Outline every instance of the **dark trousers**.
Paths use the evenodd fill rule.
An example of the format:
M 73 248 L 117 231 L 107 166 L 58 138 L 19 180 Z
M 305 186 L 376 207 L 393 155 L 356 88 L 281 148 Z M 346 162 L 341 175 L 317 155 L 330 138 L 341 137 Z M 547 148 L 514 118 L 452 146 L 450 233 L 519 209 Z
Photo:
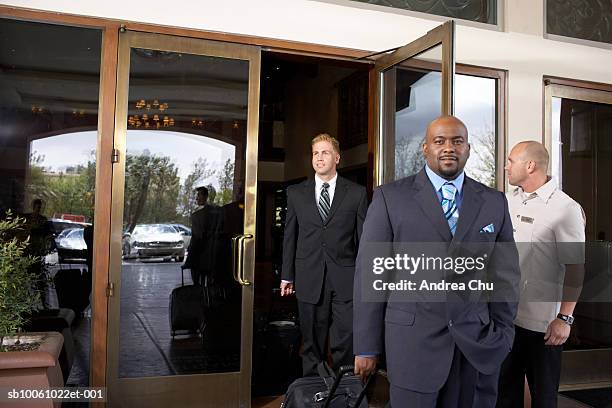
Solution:
M 499 392 L 497 408 L 522 408 L 524 403 L 524 380 L 526 375 L 530 390 L 532 402 L 532 408 L 553 408 L 557 407 L 558 390 L 559 386 L 562 352 L 563 346 L 545 346 L 544 333 L 528 330 L 515 325 L 515 337 L 512 350 L 503 364 L 499 382 Z
M 329 337 L 329 342 L 333 365 L 335 369 L 346 364 L 353 364 L 352 334 L 353 300 L 346 301 L 338 299 L 337 294 L 327 277 L 318 303 L 314 304 L 298 301 L 299 317 L 303 343 L 302 359 L 304 376 L 317 375 L 317 365 L 323 361 L 327 361 L 327 352 L 326 345 Z
M 491 408 L 495 406 L 498 375 L 483 375 L 476 370 L 463 355 L 459 349 L 455 346 L 452 364 L 446 382 L 438 392 L 430 393 L 423 393 L 391 385 L 390 396 L 392 408 L 402 408 L 406 407 L 415 408 Z

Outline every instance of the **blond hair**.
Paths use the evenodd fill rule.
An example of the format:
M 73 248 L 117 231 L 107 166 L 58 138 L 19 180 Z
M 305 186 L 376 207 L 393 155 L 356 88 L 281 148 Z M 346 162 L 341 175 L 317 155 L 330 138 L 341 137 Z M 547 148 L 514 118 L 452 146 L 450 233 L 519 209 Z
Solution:
M 335 152 L 339 154 L 340 152 L 339 143 L 337 139 L 333 137 L 326 133 L 322 133 L 315 136 L 312 140 L 311 144 L 313 147 L 316 143 L 325 141 L 331 143 L 333 148 Z

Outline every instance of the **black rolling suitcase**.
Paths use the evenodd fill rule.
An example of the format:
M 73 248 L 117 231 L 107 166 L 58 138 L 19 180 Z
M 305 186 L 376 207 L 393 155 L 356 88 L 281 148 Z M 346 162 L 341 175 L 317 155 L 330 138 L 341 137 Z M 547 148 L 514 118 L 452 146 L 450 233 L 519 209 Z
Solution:
M 59 307 L 73 310 L 77 318 L 81 316 L 84 310 L 86 309 L 90 302 L 89 298 L 91 293 L 91 274 L 84 270 L 72 268 L 64 269 L 60 262 L 60 270 L 58 270 L 53 279 Z
M 174 338 L 176 331 L 187 331 L 193 333 L 201 332 L 204 322 L 204 315 L 203 290 L 201 286 L 189 285 L 184 285 L 183 268 L 181 268 L 181 286 L 172 290 L 169 301 L 169 317 L 172 336 Z
M 352 374 L 354 370 L 354 366 L 350 365 L 340 367 L 339 372 L 335 375 L 328 365 L 324 362 L 319 364 L 318 368 L 319 376 L 315 376 L 303 377 L 296 380 L 289 386 L 283 402 L 280 408 L 368 408 L 368 403 L 365 397 L 365 392 L 368 385 L 363 386 L 360 378 Z

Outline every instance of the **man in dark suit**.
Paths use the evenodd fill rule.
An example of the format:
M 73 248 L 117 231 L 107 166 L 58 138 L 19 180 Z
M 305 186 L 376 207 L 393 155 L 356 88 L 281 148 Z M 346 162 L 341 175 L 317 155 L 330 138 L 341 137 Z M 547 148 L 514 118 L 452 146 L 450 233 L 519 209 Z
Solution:
M 203 285 L 205 277 L 211 278 L 216 271 L 214 270 L 216 266 L 217 244 L 221 227 L 222 220 L 219 208 L 208 203 L 209 195 L 208 187 L 201 186 L 196 189 L 197 195 L 197 203 L 200 208 L 195 211 L 191 216 L 192 237 L 188 248 L 187 257 L 182 269 L 190 269 L 193 283 L 196 285 Z
M 316 375 L 318 363 L 328 360 L 326 346 L 329 331 L 329 342 L 334 366 L 352 363 L 352 298 L 356 254 L 367 207 L 367 198 L 365 188 L 339 176 L 335 170 L 340 158 L 338 141 L 327 134 L 320 134 L 312 140 L 312 163 L 315 173 L 315 177 L 287 188 L 287 210 L 284 236 L 281 296 L 287 296 L 296 293 L 304 347 L 302 357 L 304 375 Z
M 426 161 L 426 167 L 415 175 L 383 185 L 375 190 L 373 200 L 367 214 L 359 251 L 355 283 L 354 340 L 355 354 L 355 372 L 363 377 L 373 372 L 380 356 L 385 352 L 390 384 L 391 406 L 395 408 L 414 407 L 495 407 L 499 369 L 512 344 L 514 333 L 513 322 L 516 312 L 516 293 L 520 274 L 506 198 L 503 193 L 489 188 L 465 175 L 463 170 L 470 153 L 467 128 L 459 119 L 451 116 L 437 118 L 429 124 L 422 148 Z M 373 272 L 363 267 L 361 260 L 369 243 L 441 243 L 447 254 L 467 243 L 477 243 L 491 249 L 485 272 L 497 287 L 506 289 L 507 294 L 490 301 L 471 302 L 451 292 L 442 292 L 443 301 L 409 302 L 394 302 L 392 293 L 387 301 L 375 302 L 363 300 L 364 283 Z M 452 280 L 458 276 L 452 269 L 449 274 Z

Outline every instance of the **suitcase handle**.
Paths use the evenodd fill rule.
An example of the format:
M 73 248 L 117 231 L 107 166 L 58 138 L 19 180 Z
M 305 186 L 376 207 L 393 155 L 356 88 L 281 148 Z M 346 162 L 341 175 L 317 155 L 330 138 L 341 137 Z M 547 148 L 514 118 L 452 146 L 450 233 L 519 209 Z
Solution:
M 181 265 L 181 286 L 184 286 L 184 270 L 187 269 L 191 269 L 189 268 L 185 268 L 184 265 Z
M 323 408 L 328 408 L 335 393 L 340 384 L 342 378 L 346 375 L 354 372 L 354 365 L 342 365 L 339 369 L 332 386 L 329 391 L 329 393 L 324 405 Z M 367 379 L 359 395 L 352 408 L 358 408 L 362 401 L 365 396 L 365 393 L 370 382 L 374 375 L 375 374 L 371 374 Z

